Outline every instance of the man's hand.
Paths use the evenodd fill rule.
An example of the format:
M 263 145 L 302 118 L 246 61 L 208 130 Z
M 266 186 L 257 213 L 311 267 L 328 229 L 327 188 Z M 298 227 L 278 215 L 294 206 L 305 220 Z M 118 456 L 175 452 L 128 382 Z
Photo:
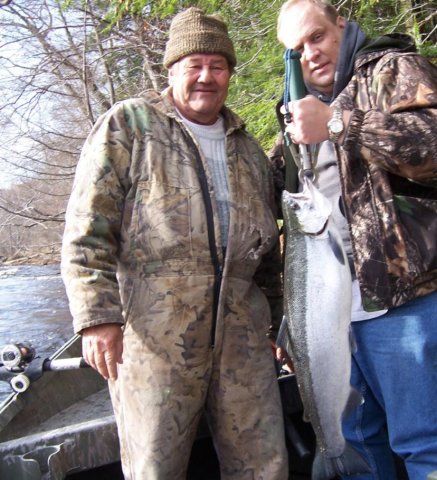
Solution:
M 82 348 L 85 361 L 102 375 L 106 379 L 116 380 L 118 375 L 117 372 L 117 364 L 122 363 L 123 341 L 122 325 L 114 323 L 109 323 L 87 328 L 82 331 Z
M 271 343 L 272 348 L 272 352 L 275 358 L 279 363 L 282 367 L 286 366 L 290 373 L 294 373 L 294 367 L 291 358 L 283 348 L 277 346 L 275 342 L 272 339 Z
M 311 95 L 309 95 L 302 99 L 290 102 L 289 107 L 292 121 L 287 125 L 286 130 L 290 135 L 294 143 L 303 144 L 316 144 L 328 139 L 327 123 L 330 119 L 332 115 L 330 107 Z
M 327 125 L 333 114 L 333 108 L 311 95 L 309 95 L 300 100 L 293 101 L 289 103 L 289 109 L 291 117 L 291 121 L 286 127 L 286 131 L 288 132 L 294 143 L 301 144 L 317 144 L 329 139 L 329 135 Z M 352 113 L 349 111 L 343 111 L 343 120 L 346 126 Z M 339 143 L 342 143 L 343 135 L 339 139 Z M 285 113 L 283 105 L 280 112 Z

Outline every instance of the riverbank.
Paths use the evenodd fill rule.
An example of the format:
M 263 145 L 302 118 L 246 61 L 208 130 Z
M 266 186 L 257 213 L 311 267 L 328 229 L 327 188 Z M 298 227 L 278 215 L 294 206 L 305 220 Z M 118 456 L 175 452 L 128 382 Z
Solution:
M 0 266 L 10 266 L 29 265 L 33 265 L 38 266 L 55 264 L 60 263 L 60 253 L 34 253 L 28 255 L 22 256 L 0 257 Z

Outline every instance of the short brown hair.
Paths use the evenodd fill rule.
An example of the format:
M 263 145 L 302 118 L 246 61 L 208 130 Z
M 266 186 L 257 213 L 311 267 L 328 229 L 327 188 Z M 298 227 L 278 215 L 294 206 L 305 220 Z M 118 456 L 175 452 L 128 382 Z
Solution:
M 338 10 L 331 4 L 329 0 L 287 0 L 281 7 L 278 18 L 277 27 L 278 31 L 279 31 L 282 20 L 283 15 L 294 5 L 298 3 L 303 2 L 311 3 L 318 7 L 331 22 L 335 24 L 339 15 Z

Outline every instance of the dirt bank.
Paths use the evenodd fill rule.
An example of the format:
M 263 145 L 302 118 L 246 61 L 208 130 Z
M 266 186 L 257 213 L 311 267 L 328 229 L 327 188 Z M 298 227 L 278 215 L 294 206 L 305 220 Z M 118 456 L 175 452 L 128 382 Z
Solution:
M 51 264 L 60 263 L 60 253 L 49 253 L 51 254 L 43 253 L 35 253 L 27 255 L 24 256 L 0 257 L 0 266 L 19 265 L 47 265 Z

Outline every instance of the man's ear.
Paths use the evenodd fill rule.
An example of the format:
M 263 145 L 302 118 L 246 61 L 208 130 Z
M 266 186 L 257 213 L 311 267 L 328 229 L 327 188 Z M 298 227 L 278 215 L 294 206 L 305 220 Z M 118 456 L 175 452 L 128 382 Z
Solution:
M 175 74 L 174 70 L 175 66 L 173 65 L 171 65 L 168 70 L 168 84 L 169 86 L 173 86 L 174 74 Z
M 346 19 L 344 17 L 340 16 L 338 16 L 336 20 L 336 23 L 338 27 L 342 30 L 345 28 L 346 24 Z

